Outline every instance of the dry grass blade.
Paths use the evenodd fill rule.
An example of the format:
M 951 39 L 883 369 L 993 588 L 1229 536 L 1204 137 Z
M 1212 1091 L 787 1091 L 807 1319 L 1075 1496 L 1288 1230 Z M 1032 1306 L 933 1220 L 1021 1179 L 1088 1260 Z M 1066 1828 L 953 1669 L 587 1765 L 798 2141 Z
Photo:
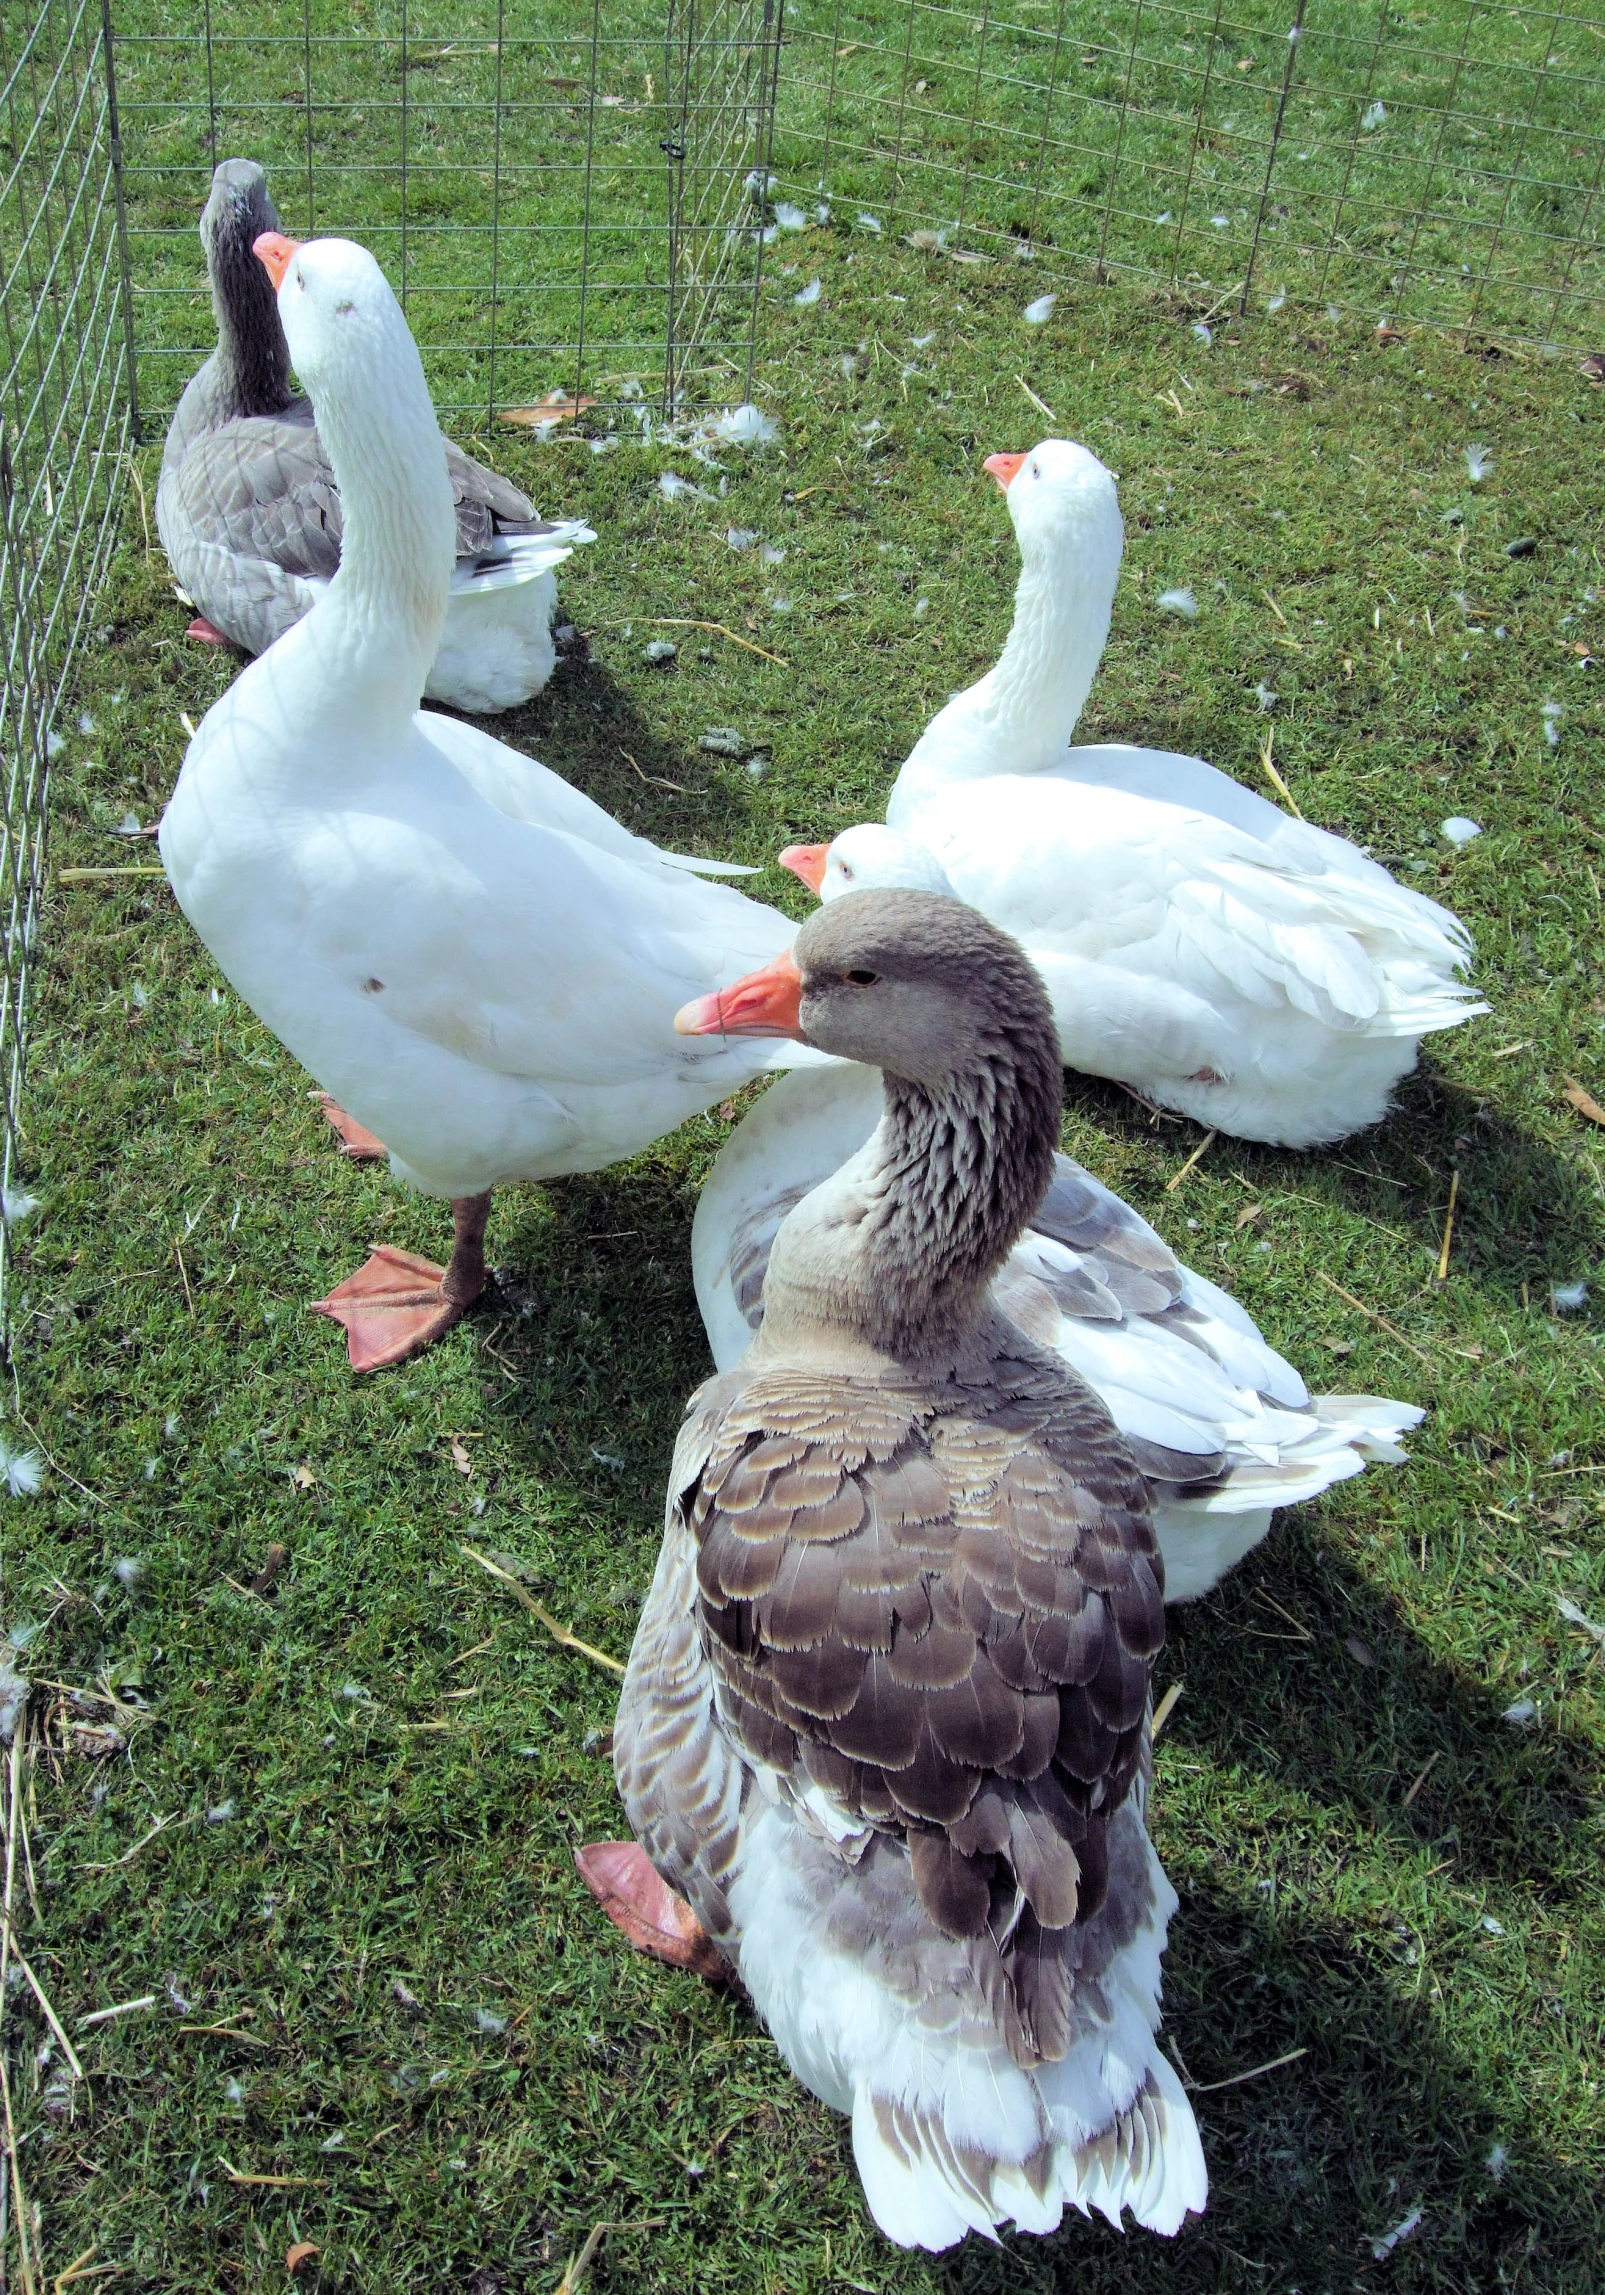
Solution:
M 786 659 L 740 636 L 725 625 L 703 620 L 660 616 L 653 618 L 654 626 L 689 628 L 723 636 L 736 645 L 782 667 L 792 666 Z
M 32 1967 L 16 1942 L 15 1935 L 10 1935 L 10 1954 L 31 1989 L 75 2076 L 80 2079 L 86 2076 L 80 2060 L 55 2010 Z M 8 1933 L 12 1926 L 9 1912 L 0 1913 Z
M 1402 1800 L 1401 1809 L 1408 1810 L 1417 1797 L 1431 1772 L 1441 1757 L 1441 1749 L 1433 1754 L 1417 1775 Z
M 1166 1184 L 1166 1192 L 1176 1192 L 1217 1139 L 1218 1133 L 1212 1128 L 1182 1167 Z
M 1304 816 L 1286 781 L 1274 762 L 1273 754 L 1274 740 L 1274 727 L 1266 730 L 1260 749 L 1259 761 L 1266 776 L 1282 799 L 1297 818 L 1303 820 Z
M 519 1582 L 513 1575 L 489 1557 L 465 1544 L 459 1544 L 459 1550 L 491 1575 L 508 1585 L 521 1603 L 546 1629 L 560 1645 L 575 1651 L 621 1678 L 626 1670 L 623 1663 L 582 1640 L 553 1617 Z
M 1051 422 L 1056 422 L 1057 418 L 1052 408 L 1045 402 L 1022 376 L 1016 374 L 1016 381 L 1030 402 Z
M 600 2222 L 593 2226 L 579 2252 L 569 2264 L 556 2291 L 556 2295 L 573 2295 L 587 2274 L 609 2226 L 606 2222 Z
M 52 2282 L 53 2295 L 60 2295 L 63 2289 L 92 2280 L 102 2280 L 126 2275 L 127 2267 L 110 2263 L 96 2265 L 90 2262 L 97 2250 L 92 2246 L 81 2252 Z
M 1238 2074 L 1215 2082 L 1190 2084 L 1190 2094 L 1202 2094 L 1215 2092 L 1241 2084 L 1269 2073 L 1301 2058 L 1309 2052 L 1307 2046 L 1301 2046 L 1276 2058 Z
M 1176 1682 L 1166 1691 L 1154 1714 L 1151 1729 L 1151 1739 L 1156 1742 L 1183 1692 L 1183 1683 Z
M 38 2283 L 29 2236 L 29 2216 L 21 2173 L 20 2157 L 8 2071 L 3 2024 L 6 2003 L 9 1997 L 9 1963 L 11 1959 L 18 1839 L 22 1805 L 21 1764 L 28 1723 L 25 1703 L 17 1717 L 7 1767 L 6 1848 L 3 1905 L 5 1920 L 0 1930 L 0 2104 L 3 2110 L 18 2256 L 18 2273 L 23 2295 L 37 2295 Z M 0 2249 L 0 2270 L 4 2270 L 4 2252 Z
M 1452 1172 L 1451 1185 L 1440 1252 L 1436 1270 L 1436 1278 L 1439 1283 L 1446 1282 L 1454 1224 L 1460 1177 L 1458 1168 Z
M 1316 1270 L 1318 1278 L 1359 1312 L 1404 1346 L 1431 1370 L 1436 1369 L 1431 1357 L 1384 1316 L 1368 1306 L 1322 1270 Z
M 197 1812 L 185 1817 L 173 1816 L 163 1818 L 117 1859 L 106 1862 L 81 1865 L 78 1870 L 85 1872 L 115 1870 L 127 1864 L 160 1835 L 176 1826 L 183 1826 L 197 1822 L 199 1813 Z M 241 1587 L 242 1593 L 249 1590 Z
M 135 877 L 166 877 L 165 868 L 149 865 L 118 865 L 114 866 L 82 866 L 61 868 L 57 873 L 57 882 L 62 884 L 101 879 L 113 879 Z
M 276 2176 L 238 2171 L 220 2154 L 219 2163 L 229 2182 L 238 2186 L 269 2189 L 328 2188 L 327 2180 L 302 2176 Z
M 156 2005 L 156 1995 L 147 1995 L 116 2004 L 78 2019 L 77 2029 L 82 2032 L 123 2016 L 148 2010 Z

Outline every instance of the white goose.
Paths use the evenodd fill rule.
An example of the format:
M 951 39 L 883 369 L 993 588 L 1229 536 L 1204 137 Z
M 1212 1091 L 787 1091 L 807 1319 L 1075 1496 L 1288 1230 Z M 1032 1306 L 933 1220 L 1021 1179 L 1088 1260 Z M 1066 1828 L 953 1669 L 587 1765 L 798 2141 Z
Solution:
M 438 1338 L 483 1288 L 483 1231 L 494 1185 L 596 1169 L 629 1155 L 798 1047 L 688 1043 L 674 1037 L 672 1015 L 687 993 L 732 977 L 791 941 L 793 924 L 658 850 L 543 768 L 470 726 L 417 708 L 444 618 L 455 548 L 454 499 L 420 361 L 400 310 L 372 256 L 346 241 L 295 243 L 270 233 L 256 243 L 340 484 L 346 518 L 341 566 L 310 612 L 242 673 L 196 731 L 161 829 L 161 854 L 184 912 L 243 998 L 353 1117 L 387 1143 L 396 1175 L 452 1202 L 457 1240 L 448 1269 L 385 1246 L 320 1306 L 346 1325 L 354 1367 L 374 1369 Z
M 261 166 L 237 158 L 218 165 L 200 225 L 218 331 L 218 346 L 186 388 L 169 429 L 157 492 L 157 524 L 174 573 L 200 611 L 188 634 L 259 654 L 306 613 L 339 566 L 343 499 L 309 404 L 289 390 L 290 356 L 269 282 L 251 251 L 258 236 L 281 229 Z M 595 534 L 583 522 L 546 522 L 511 482 L 444 442 L 456 507 L 456 553 L 443 632 L 424 688 L 427 697 L 480 713 L 505 710 L 541 691 L 555 666 L 556 568 Z
M 1086 448 L 1050 439 L 1026 454 L 994 455 L 985 465 L 1004 489 L 1023 558 L 1011 633 L 997 666 L 938 712 L 898 774 L 877 839 L 792 849 L 788 862 L 823 895 L 880 884 L 947 887 L 1021 939 L 1050 987 L 1067 1066 L 1126 1082 L 1151 1100 L 1232 1134 L 1299 1147 L 1331 1141 L 1378 1120 L 1426 1034 L 1487 1010 L 1458 976 L 1471 956 L 1470 935 L 1448 910 L 1400 884 L 1347 841 L 1290 816 L 1197 758 L 1122 744 L 1070 745 L 1109 630 L 1124 537 L 1113 476 Z
M 1148 1479 L 1170 1602 L 1200 1598 L 1267 1535 L 1274 1510 L 1310 1499 L 1373 1462 L 1402 1462 L 1401 1439 L 1424 1415 L 1415 1405 L 1369 1396 L 1311 1395 L 1297 1371 L 1270 1346 L 1235 1299 L 1181 1262 L 1140 1216 L 1078 1164 L 1060 1154 L 1049 1191 L 993 1284 L 994 1299 L 1018 1327 L 1055 1352 L 1100 1396 Z M 792 1207 L 866 1144 L 881 1117 L 881 1087 L 873 1071 L 846 1064 L 782 1076 L 763 1094 L 726 1141 L 700 1193 L 691 1236 L 695 1288 L 715 1363 L 722 1373 L 741 1362 L 762 1323 L 764 1279 L 775 1234 Z

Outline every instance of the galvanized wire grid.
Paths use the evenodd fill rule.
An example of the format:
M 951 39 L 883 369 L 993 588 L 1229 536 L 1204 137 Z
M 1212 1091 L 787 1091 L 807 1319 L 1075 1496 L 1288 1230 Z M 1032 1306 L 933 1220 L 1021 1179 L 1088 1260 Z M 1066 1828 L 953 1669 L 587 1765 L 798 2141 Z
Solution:
M 59 703 L 115 533 L 126 445 L 132 422 L 130 338 L 121 259 L 115 101 L 108 66 L 106 0 L 36 0 L 24 11 L 0 9 L 0 615 L 0 782 L 5 806 L 0 828 L 0 1172 L 7 1192 L 5 1223 L 0 1223 L 0 1330 L 7 1326 L 7 1245 L 19 1135 L 29 977 L 41 903 L 46 804 Z
M 1605 159 L 1605 20 L 1562 4 L 1545 8 L 1472 0 L 1426 0 L 1407 14 L 1378 0 L 1197 0 L 981 0 L 973 8 L 926 0 L 790 0 L 775 149 L 782 180 L 868 214 L 938 253 L 1010 256 L 1052 275 L 1087 267 L 1176 287 L 1221 308 L 1277 298 L 1538 341 L 1594 347 L 1605 311 L 1600 192 Z
M 169 408 L 213 340 L 196 227 L 215 162 L 234 155 L 259 159 L 290 231 L 348 234 L 374 249 L 401 295 L 442 414 L 485 417 L 561 389 L 607 402 L 639 389 L 678 406 L 745 395 L 761 252 L 743 182 L 767 154 L 778 37 L 778 0 L 572 0 L 378 0 L 355 31 L 345 0 L 117 0 L 117 60 L 126 146 L 129 232 L 142 392 L 158 411 Z

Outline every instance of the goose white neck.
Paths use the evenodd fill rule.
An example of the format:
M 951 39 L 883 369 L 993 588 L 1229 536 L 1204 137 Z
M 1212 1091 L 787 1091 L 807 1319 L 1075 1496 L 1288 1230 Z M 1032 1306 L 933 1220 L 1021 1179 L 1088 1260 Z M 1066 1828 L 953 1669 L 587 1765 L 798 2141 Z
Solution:
M 1119 515 L 1112 537 L 1099 523 L 1062 525 L 1045 537 L 1022 537 L 1022 561 L 1010 634 L 995 667 L 935 717 L 900 772 L 886 816 L 895 827 L 907 825 L 910 808 L 939 788 L 995 775 L 1041 772 L 1056 764 L 1070 745 L 1107 641 L 1120 562 Z
M 305 623 L 313 658 L 365 712 L 409 718 L 417 708 L 443 629 L 456 546 L 455 506 L 443 445 L 415 347 L 400 324 L 381 392 L 363 389 L 360 375 L 349 389 L 328 381 L 312 392 L 319 431 L 340 489 L 342 520 L 341 563 L 335 578 Z

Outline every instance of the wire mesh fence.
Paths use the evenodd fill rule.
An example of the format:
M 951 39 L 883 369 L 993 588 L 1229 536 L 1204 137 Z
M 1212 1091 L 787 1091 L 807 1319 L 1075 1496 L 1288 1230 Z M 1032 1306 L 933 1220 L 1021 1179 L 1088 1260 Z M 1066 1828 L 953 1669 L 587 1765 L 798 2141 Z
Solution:
M 114 537 L 130 440 L 153 435 L 213 339 L 196 223 L 219 158 L 260 159 L 291 230 L 348 233 L 373 246 L 402 296 L 443 415 L 480 417 L 551 396 L 651 399 L 674 411 L 748 395 L 766 247 L 785 212 L 768 195 L 784 186 L 843 225 L 909 238 L 924 256 L 1020 264 L 1044 282 L 1079 273 L 1157 283 L 1205 310 L 1298 301 L 1564 346 L 1593 346 L 1605 332 L 1600 226 L 1605 155 L 1605 18 L 1496 0 L 1275 0 L 786 0 L 779 0 L 470 0 L 14 0 L 0 12 L 0 588 L 5 614 L 0 701 L 0 1176 L 13 1185 L 30 959 L 37 932 L 49 763 L 65 686 Z
M 0 613 L 0 782 L 5 803 L 0 828 L 0 1172 L 6 1192 L 0 1235 L 0 1329 L 6 1316 L 7 1236 L 14 1210 L 29 977 L 40 915 L 46 802 L 60 700 L 113 539 L 133 409 L 117 164 L 117 124 L 105 0 L 34 0 L 28 10 L 0 9 Z
M 1379 0 L 1093 0 L 790 0 L 776 149 L 781 180 L 945 253 L 1032 262 L 1050 276 L 1084 269 L 1154 282 L 1224 306 L 1288 297 L 1370 315 L 1593 348 L 1605 299 L 1599 228 L 1605 148 L 1605 20 L 1568 8 L 1503 5 L 1494 0 L 1425 0 L 1408 11 Z
M 124 0 L 116 12 L 131 256 L 142 390 L 153 408 L 169 408 L 210 344 L 211 321 L 195 226 L 218 159 L 256 158 L 293 234 L 346 234 L 373 248 L 401 296 L 442 414 L 481 416 L 561 390 L 606 401 L 629 383 L 676 407 L 745 394 L 762 245 L 749 229 L 746 177 L 767 158 L 779 33 L 778 0 L 445 0 L 291 0 L 185 0 Z

